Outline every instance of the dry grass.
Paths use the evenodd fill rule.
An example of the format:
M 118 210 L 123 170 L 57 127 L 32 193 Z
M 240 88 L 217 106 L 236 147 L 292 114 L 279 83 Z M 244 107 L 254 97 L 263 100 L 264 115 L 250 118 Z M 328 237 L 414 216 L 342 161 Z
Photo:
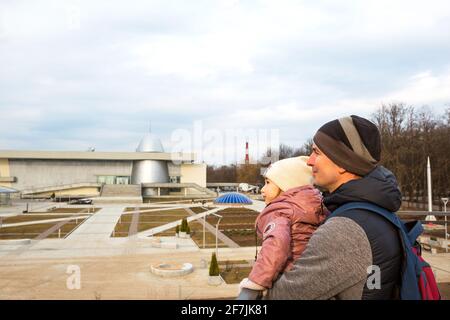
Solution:
M 230 230 L 226 231 L 226 230 L 222 232 L 240 246 L 243 247 L 248 247 L 255 246 L 255 239 L 254 230 Z M 261 246 L 262 242 L 260 238 L 258 238 L 257 243 L 258 246 Z
M 203 248 L 203 225 L 198 222 L 190 222 L 189 225 L 191 231 L 190 235 L 192 240 L 196 243 L 199 248 Z M 205 239 L 205 248 L 215 248 L 216 239 L 214 234 L 210 232 L 206 228 Z M 171 228 L 171 229 L 155 234 L 157 236 L 175 236 L 175 228 Z M 218 247 L 228 247 L 219 239 L 218 243 Z
M 185 203 L 191 203 L 193 202 L 189 199 L 184 198 L 186 197 L 169 197 L 165 198 L 144 198 L 144 203 L 161 203 L 175 201 L 179 201 Z
M 140 215 L 138 227 L 138 232 L 144 231 L 153 228 L 169 223 L 177 221 L 189 216 L 185 209 L 175 209 L 173 210 L 167 210 L 159 212 L 155 212 L 141 213 Z M 175 233 L 175 228 L 172 234 L 173 236 Z
M 37 215 L 33 216 L 32 214 L 24 214 L 22 215 L 5 218 L 2 220 L 3 224 L 17 223 L 28 222 L 43 220 L 52 219 L 56 219 L 63 218 L 72 217 L 72 215 Z
M 219 227 L 221 231 L 241 246 L 255 246 L 254 233 L 254 224 L 256 217 L 259 213 L 256 211 L 245 208 L 227 208 L 219 212 L 224 218 L 222 219 Z M 145 231 L 172 222 L 188 217 L 190 215 L 183 209 L 169 210 L 141 213 L 139 219 L 138 228 L 138 232 Z M 116 225 L 114 233 L 114 237 L 127 237 L 133 214 L 123 214 L 121 222 Z M 203 226 L 201 222 L 194 221 L 189 224 L 191 231 L 191 239 L 201 248 L 203 248 Z M 205 237 L 205 248 L 215 248 L 215 233 L 206 230 Z M 158 236 L 175 236 L 175 228 L 170 229 L 156 234 Z M 213 216 L 208 216 L 206 221 L 215 226 L 217 218 Z M 197 214 L 208 210 L 200 207 L 190 208 Z M 219 240 L 218 247 L 227 247 L 227 245 Z M 126 208 L 124 212 L 134 211 L 135 208 Z
M 5 239 L 33 239 L 35 238 L 55 225 L 57 223 L 43 223 L 41 224 L 37 224 L 24 226 L 0 228 L 0 239 L 4 240 Z
M 46 212 L 51 213 L 87 213 L 88 211 L 91 213 L 95 212 L 94 213 L 98 212 L 101 208 L 97 208 L 95 207 L 92 209 L 91 207 L 87 207 L 85 208 L 57 208 L 51 209 Z
M 146 210 L 157 209 L 161 209 L 158 207 L 128 207 L 124 209 L 124 212 L 127 212 L 139 210 Z
M 259 212 L 246 208 L 242 208 L 229 208 L 219 211 L 218 214 L 223 216 L 219 226 L 220 230 L 228 237 L 242 247 L 251 246 L 255 246 L 255 220 L 259 213 Z M 214 216 L 208 216 L 206 221 L 215 226 L 218 220 L 218 218 Z M 258 238 L 258 245 L 261 245 L 261 240 Z
M 193 208 L 189 208 L 196 214 L 202 213 L 204 212 L 209 210 L 210 209 L 206 209 L 201 207 L 191 207 Z
M 252 267 L 248 266 L 250 267 L 233 267 L 228 270 L 224 270 L 219 273 L 227 284 L 235 284 L 239 283 L 250 274 Z
M 58 221 L 56 222 L 51 222 L 11 227 L 4 227 L 0 228 L 0 239 L 33 239 L 62 221 Z M 3 223 L 18 223 L 62 218 L 73 217 L 73 215 L 39 215 L 33 216 L 33 214 L 27 214 L 8 218 L 3 220 Z M 86 220 L 87 216 L 83 216 L 82 218 L 68 222 L 61 227 L 61 237 L 65 237 L 70 233 L 84 221 Z M 48 236 L 47 238 L 58 238 L 58 234 L 57 232 Z
M 117 237 L 127 237 L 129 232 L 129 229 L 131 222 L 133 214 L 122 214 L 120 219 L 119 221 L 116 225 L 113 234 L 110 236 Z
M 65 238 L 83 223 L 86 219 L 87 218 L 83 219 L 73 220 L 72 221 L 65 224 L 60 228 L 61 232 L 60 236 L 62 237 L 60 238 Z M 47 238 L 58 238 L 59 235 L 57 230 L 48 236 Z
M 203 248 L 203 224 L 199 222 L 191 222 L 190 221 L 189 226 L 191 230 L 191 239 L 196 243 L 199 248 Z M 216 240 L 215 234 L 212 233 L 205 229 L 205 248 L 215 248 Z M 227 247 L 226 243 L 225 245 L 219 238 L 218 243 L 218 247 Z
M 222 270 L 222 267 L 226 267 L 227 265 L 231 266 L 236 265 L 249 264 L 249 261 L 247 260 L 228 260 L 224 261 L 218 261 L 218 263 Z
M 189 216 L 187 212 L 183 209 L 175 209 L 171 210 L 168 210 L 143 213 L 139 213 L 138 232 L 145 231 L 156 227 L 164 225 L 171 222 L 177 221 Z M 129 230 L 132 220 L 133 214 L 129 213 L 126 213 L 121 215 L 120 224 L 119 222 L 116 224 L 114 232 L 111 236 L 118 237 L 127 237 L 129 234 Z M 126 208 L 124 212 L 134 211 L 136 208 Z M 175 234 L 175 230 L 173 227 L 173 232 L 169 233 L 171 237 Z M 163 235 L 163 233 L 159 233 L 158 235 Z M 164 232 L 164 236 L 165 235 L 169 234 Z

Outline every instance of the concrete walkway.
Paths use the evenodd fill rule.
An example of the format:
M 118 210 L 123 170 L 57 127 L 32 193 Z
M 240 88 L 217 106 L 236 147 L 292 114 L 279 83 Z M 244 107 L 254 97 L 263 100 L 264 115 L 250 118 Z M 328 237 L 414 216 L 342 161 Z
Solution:
M 84 241 L 97 240 L 109 239 L 120 217 L 123 213 L 125 207 L 121 206 L 105 206 L 94 215 L 90 217 L 80 226 L 66 238 L 69 240 L 80 240 Z
M 133 214 L 132 219 L 130 224 L 128 236 L 132 236 L 136 235 L 138 231 L 138 227 L 140 215 L 140 213 L 139 211 L 135 211 Z M 138 208 L 135 208 L 135 210 L 138 210 Z
M 239 248 L 240 246 L 235 242 L 224 234 L 219 230 L 217 232 L 217 238 L 220 240 L 229 247 L 232 248 Z M 206 227 L 204 228 L 215 235 L 216 231 L 216 228 L 207 222 L 203 219 L 199 219 L 198 222 L 199 222 Z M 197 215 L 191 209 L 187 208 L 184 209 L 192 216 L 193 216 Z

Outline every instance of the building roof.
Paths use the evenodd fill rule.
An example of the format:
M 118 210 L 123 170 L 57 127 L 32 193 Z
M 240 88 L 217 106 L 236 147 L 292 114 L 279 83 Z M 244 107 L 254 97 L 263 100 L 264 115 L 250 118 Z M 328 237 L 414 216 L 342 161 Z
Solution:
M 14 189 L 1 186 L 0 187 L 0 193 L 17 193 L 18 191 Z
M 168 161 L 172 160 L 181 161 L 195 161 L 195 153 L 176 153 L 154 152 L 110 152 L 66 151 L 27 151 L 5 150 L 0 150 L 0 159 L 40 159 L 63 160 L 140 160 L 164 160 Z
M 248 197 L 242 194 L 235 192 L 231 192 L 223 195 L 219 197 L 215 200 L 215 203 L 222 204 L 253 204 L 252 200 Z
M 138 146 L 136 150 L 136 152 L 164 152 L 164 148 L 163 147 L 160 139 L 153 134 L 149 132 L 143 137 Z

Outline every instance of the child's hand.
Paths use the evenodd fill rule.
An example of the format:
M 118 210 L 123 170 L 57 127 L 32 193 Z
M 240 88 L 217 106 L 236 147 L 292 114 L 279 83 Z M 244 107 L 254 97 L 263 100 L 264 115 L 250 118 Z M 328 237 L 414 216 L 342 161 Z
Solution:
M 259 291 L 263 291 L 267 289 L 266 288 L 255 283 L 247 278 L 245 278 L 240 282 L 239 287 L 239 291 L 238 296 L 242 290 L 242 288 L 247 288 L 253 290 Z

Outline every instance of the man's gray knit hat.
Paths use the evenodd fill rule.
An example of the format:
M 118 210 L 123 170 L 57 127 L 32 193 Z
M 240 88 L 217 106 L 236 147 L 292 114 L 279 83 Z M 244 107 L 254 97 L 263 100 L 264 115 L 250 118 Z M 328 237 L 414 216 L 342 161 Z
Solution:
M 364 118 L 354 115 L 334 120 L 325 124 L 318 130 L 313 139 L 314 142 L 321 151 L 337 165 L 356 175 L 364 176 L 373 170 L 377 165 L 380 160 L 381 150 L 381 141 L 380 134 L 376 125 Z

